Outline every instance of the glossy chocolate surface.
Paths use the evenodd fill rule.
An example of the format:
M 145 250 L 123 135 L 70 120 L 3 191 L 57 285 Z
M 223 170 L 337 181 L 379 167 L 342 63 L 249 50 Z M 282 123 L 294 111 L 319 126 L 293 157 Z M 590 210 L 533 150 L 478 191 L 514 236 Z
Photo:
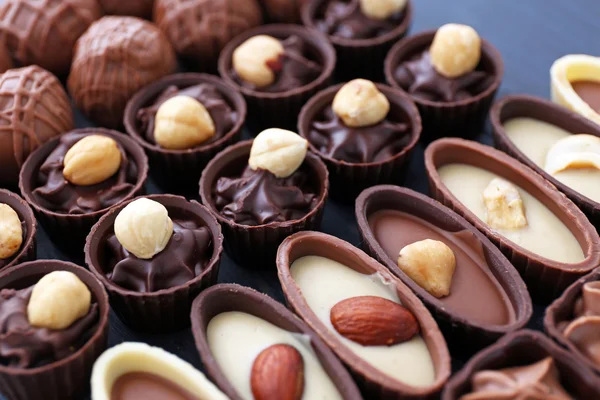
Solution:
M 600 82 L 596 81 L 575 81 L 570 83 L 573 89 L 579 96 L 582 100 L 588 104 L 592 109 L 598 113 L 600 113 Z
M 153 374 L 140 372 L 132 372 L 121 376 L 114 382 L 110 396 L 110 400 L 137 400 L 144 399 L 149 400 L 153 399 L 172 400 L 203 400 L 197 398 L 183 388 L 164 378 Z

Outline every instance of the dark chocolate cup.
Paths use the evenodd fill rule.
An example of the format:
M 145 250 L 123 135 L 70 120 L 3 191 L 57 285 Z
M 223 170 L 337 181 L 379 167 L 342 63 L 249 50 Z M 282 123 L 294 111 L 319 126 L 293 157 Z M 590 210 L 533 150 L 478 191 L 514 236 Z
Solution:
M 569 353 L 562 349 L 540 332 L 528 330 L 522 330 L 506 336 L 495 344 L 481 351 L 474 357 L 457 373 L 450 379 L 445 388 L 441 400 L 456 400 L 469 393 L 472 389 L 470 380 L 475 373 L 485 370 L 493 370 L 532 364 L 549 356 L 553 358 L 559 372 L 561 383 L 566 390 L 577 399 L 593 399 L 600 398 L 600 380 L 588 369 Z
M 333 44 L 337 54 L 338 62 L 336 68 L 336 76 L 344 80 L 356 78 L 364 78 L 379 81 L 383 80 L 383 72 L 382 67 L 387 53 L 397 41 L 404 37 L 411 25 L 413 14 L 413 5 L 411 0 L 407 0 L 404 16 L 400 24 L 393 30 L 384 35 L 368 39 L 353 39 L 331 36 L 327 37 Z M 315 17 L 317 12 L 327 0 L 314 0 L 308 2 L 301 11 L 301 17 L 304 25 L 312 28 L 316 28 Z
M 420 99 L 410 95 L 419 109 L 423 123 L 423 138 L 426 143 L 438 138 L 447 136 L 470 137 L 474 136 L 483 130 L 484 124 L 496 93 L 501 83 L 504 72 L 504 65 L 501 55 L 497 49 L 486 40 L 482 39 L 481 48 L 482 52 L 480 64 L 488 72 L 494 75 L 494 80 L 486 90 L 468 99 L 452 102 L 437 102 Z M 406 60 L 429 47 L 432 42 L 437 30 L 430 30 L 407 38 L 396 44 L 387 55 L 384 66 L 386 79 L 388 84 L 401 90 L 406 93 L 397 82 L 394 77 L 394 72 L 401 62 Z
M 4 269 L 25 262 L 34 260 L 36 257 L 36 243 L 37 221 L 31 207 L 21 197 L 14 193 L 0 188 L 0 204 L 4 203 L 10 206 L 17 214 L 22 224 L 23 228 L 25 234 L 20 248 L 14 256 L 4 260 L 0 260 L 0 269 Z
M 501 252 L 480 232 L 459 215 L 430 198 L 412 190 L 395 186 L 381 185 L 366 190 L 357 198 L 355 210 L 362 246 L 367 252 L 385 266 L 415 293 L 425 304 L 432 313 L 446 337 L 462 347 L 473 351 L 492 343 L 505 334 L 523 328 L 532 316 L 532 303 L 525 284 L 516 270 Z M 490 270 L 508 297 L 513 307 L 514 320 L 504 325 L 487 324 L 475 322 L 445 307 L 444 303 L 429 293 L 415 282 L 398 267 L 397 262 L 391 259 L 378 242 L 371 229 L 368 220 L 369 215 L 381 210 L 398 210 L 417 217 L 447 231 L 456 232 L 465 230 L 473 233 L 483 247 L 484 255 Z
M 529 117 L 552 124 L 574 134 L 585 133 L 600 137 L 600 126 L 588 119 L 562 106 L 544 99 L 527 95 L 512 95 L 504 97 L 495 103 L 490 112 L 490 119 L 492 124 L 495 146 L 534 170 L 554 185 L 579 207 L 596 227 L 600 230 L 600 204 L 562 183 L 538 166 L 522 152 L 516 146 L 508 136 L 503 126 L 504 122 L 516 117 Z
M 324 369 L 344 399 L 349 400 L 358 400 L 362 399 L 359 391 L 349 374 L 334 354 L 316 334 L 301 320 L 281 304 L 268 296 L 252 289 L 235 284 L 219 284 L 205 291 L 194 300 L 191 312 L 192 330 L 203 364 L 211 377 L 225 394 L 233 400 L 241 400 L 240 396 L 224 374 L 213 356 L 206 336 L 206 332 L 209 322 L 220 313 L 235 311 L 247 313 L 260 318 L 282 329 L 292 332 L 309 336 L 311 347 Z
M 113 207 L 86 214 L 71 214 L 61 213 L 49 210 L 39 204 L 31 193 L 36 187 L 36 175 L 39 168 L 50 154 L 59 144 L 60 136 L 48 142 L 37 149 L 27 158 L 21 170 L 19 180 L 19 187 L 22 194 L 25 199 L 33 209 L 40 222 L 49 234 L 51 240 L 62 249 L 75 256 L 82 256 L 85 238 L 94 224 L 105 214 Z M 142 148 L 132 139 L 117 131 L 100 128 L 86 128 L 70 131 L 74 133 L 99 134 L 111 137 L 117 141 L 134 160 L 138 168 L 138 178 L 135 186 L 131 193 L 118 203 L 114 207 L 123 202 L 145 192 L 144 185 L 146 181 L 148 172 L 148 160 Z
M 261 26 L 247 31 L 237 36 L 229 42 L 220 54 L 218 66 L 220 76 L 229 84 L 244 95 L 248 106 L 248 122 L 256 133 L 264 129 L 275 127 L 293 129 L 296 125 L 299 112 L 306 101 L 318 91 L 328 86 L 331 81 L 336 61 L 335 51 L 324 35 L 313 29 L 309 29 L 298 25 L 274 24 Z M 261 34 L 269 35 L 279 39 L 284 39 L 295 34 L 308 44 L 322 68 L 322 71 L 318 78 L 306 85 L 283 92 L 273 93 L 264 92 L 247 88 L 239 84 L 232 76 L 232 55 L 236 48 L 248 39 Z
M 192 302 L 201 291 L 217 282 L 223 239 L 220 226 L 210 212 L 203 206 L 195 201 L 188 201 L 183 197 L 171 195 L 150 195 L 145 197 L 163 204 L 168 209 L 175 209 L 204 222 L 210 231 L 213 242 L 213 247 L 211 260 L 200 275 L 182 285 L 149 293 L 142 293 L 122 288 L 106 277 L 102 263 L 103 259 L 102 254 L 105 237 L 113 231 L 114 221 L 121 210 L 134 199 L 113 208 L 98 221 L 87 237 L 85 248 L 85 260 L 91 272 L 102 282 L 109 294 L 112 307 L 124 322 L 137 331 L 150 332 L 169 332 L 185 328 L 190 325 L 189 314 Z
M 309 141 L 310 149 L 320 157 L 327 166 L 330 173 L 332 198 L 342 201 L 353 201 L 363 189 L 379 184 L 399 184 L 405 176 L 410 154 L 420 138 L 422 125 L 418 109 L 410 98 L 400 91 L 386 85 L 377 84 L 377 88 L 387 97 L 390 103 L 390 115 L 402 116 L 398 120 L 406 120 L 411 126 L 411 139 L 404 149 L 389 159 L 377 162 L 361 163 L 351 163 L 333 158 L 319 151 L 308 139 L 312 121 L 323 109 L 332 103 L 335 96 L 344 84 L 340 84 L 323 90 L 310 99 L 302 109 L 299 117 L 298 128 L 299 134 Z
M 72 263 L 55 260 L 38 260 L 25 263 L 5 269 L 0 274 L 0 288 L 8 288 L 23 289 L 36 283 L 45 275 L 54 271 L 66 271 L 74 273 L 88 287 L 92 294 L 92 298 L 98 304 L 99 314 L 99 320 L 97 330 L 83 347 L 70 356 L 50 364 L 35 368 L 23 369 L 12 368 L 0 365 L 0 395 L 4 395 L 11 400 L 58 400 L 77 399 L 81 398 L 87 388 L 93 365 L 95 361 L 106 348 L 108 341 L 108 322 L 110 309 L 107 295 L 102 285 L 89 271 Z
M 443 204 L 457 212 L 487 236 L 505 255 L 520 273 L 527 285 L 533 299 L 546 304 L 555 298 L 575 280 L 600 265 L 600 239 L 595 229 L 577 206 L 547 181 L 528 167 L 502 152 L 491 147 L 467 140 L 447 138 L 438 140 L 429 145 L 425 152 L 425 163 L 432 196 Z M 492 229 L 459 201 L 443 183 L 437 171 L 439 167 L 452 163 L 464 163 L 485 169 L 520 186 L 543 203 L 559 218 L 574 235 L 582 248 L 586 258 L 580 263 L 569 264 L 551 260 L 534 253 L 514 243 Z
M 159 184 L 174 193 L 188 194 L 197 193 L 199 180 L 201 172 L 211 159 L 219 152 L 228 146 L 240 140 L 247 112 L 245 100 L 239 92 L 219 78 L 213 75 L 194 73 L 181 73 L 167 76 L 145 87 L 136 93 L 128 102 L 124 115 L 124 125 L 127 133 L 139 144 L 143 147 L 149 159 L 151 176 L 156 179 Z M 165 149 L 156 144 L 148 142 L 139 128 L 138 121 L 136 117 L 139 110 L 150 105 L 163 90 L 172 85 L 183 88 L 195 85 L 205 83 L 214 85 L 225 98 L 229 104 L 238 114 L 238 119 L 231 130 L 218 139 L 191 149 L 179 150 L 173 150 Z
M 421 399 L 436 398 L 451 374 L 450 357 L 445 340 L 440 331 L 436 322 L 418 297 L 401 281 L 380 264 L 361 250 L 338 238 L 323 233 L 310 231 L 297 233 L 287 238 L 280 246 L 277 256 L 278 274 L 288 306 L 314 330 L 351 371 L 365 398 L 372 399 Z M 430 352 L 435 368 L 436 379 L 434 383 L 426 387 L 410 386 L 384 374 L 345 346 L 342 341 L 325 326 L 313 312 L 304 298 L 301 290 L 291 275 L 290 265 L 299 258 L 310 255 L 322 256 L 338 262 L 361 273 L 370 274 L 378 273 L 395 286 L 398 297 L 404 307 L 411 311 L 419 323 L 421 334 Z
M 559 323 L 573 320 L 573 312 L 576 300 L 581 297 L 583 284 L 600 280 L 600 269 L 597 269 L 576 281 L 557 299 L 545 310 L 544 327 L 549 336 L 568 349 L 579 362 L 599 374 L 600 374 L 600 366 L 593 362 L 584 354 L 569 340 L 563 334 L 563 330 L 558 327 Z
M 314 184 L 319 186 L 318 199 L 316 206 L 300 219 L 283 222 L 275 222 L 267 224 L 254 226 L 242 225 L 223 217 L 215 205 L 213 198 L 213 188 L 219 178 L 241 172 L 247 164 L 253 140 L 247 140 L 231 146 L 217 155 L 208 165 L 203 172 L 200 181 L 200 195 L 202 202 L 218 220 L 222 227 L 225 238 L 225 248 L 229 256 L 242 265 L 260 268 L 274 268 L 275 256 L 279 245 L 286 237 L 296 232 L 307 230 L 314 230 L 320 227 L 329 190 L 329 175 L 326 167 L 318 157 L 308 151 L 301 169 L 304 165 L 312 170 L 310 177 L 316 180 Z

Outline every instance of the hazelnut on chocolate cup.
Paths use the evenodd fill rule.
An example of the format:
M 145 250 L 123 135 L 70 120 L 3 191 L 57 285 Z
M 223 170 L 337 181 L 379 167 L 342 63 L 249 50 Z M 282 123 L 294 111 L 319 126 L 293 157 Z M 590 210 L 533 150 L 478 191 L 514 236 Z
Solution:
M 426 196 L 406 188 L 388 185 L 382 185 L 367 189 L 357 198 L 355 212 L 364 250 L 384 265 L 416 294 L 426 304 L 448 339 L 474 350 L 494 342 L 504 334 L 523 328 L 532 316 L 532 303 L 525 284 L 515 269 L 506 258 L 485 236 L 458 214 Z M 444 298 L 435 297 L 409 277 L 398 265 L 397 259 L 390 256 L 378 240 L 369 218 L 379 211 L 399 211 L 413 216 L 447 232 L 469 232 L 477 243 L 481 243 L 484 259 L 489 271 L 504 292 L 512 310 L 508 310 L 509 320 L 504 324 L 494 324 L 469 318 L 466 312 L 455 311 L 451 304 L 445 304 Z M 471 299 L 476 302 L 481 300 L 476 295 Z M 452 279 L 457 279 L 457 272 Z
M 600 381 L 590 370 L 580 364 L 575 357 L 555 344 L 542 333 L 530 330 L 522 330 L 510 334 L 501 339 L 495 344 L 481 351 L 474 357 L 457 373 L 448 381 L 442 396 L 442 400 L 457 400 L 472 391 L 471 379 L 475 373 L 486 370 L 494 370 L 527 365 L 540 361 L 547 357 L 552 357 L 558 370 L 561 384 L 576 399 L 591 399 L 600 397 Z
M 211 259 L 201 273 L 193 279 L 188 281 L 184 284 L 152 292 L 139 292 L 123 288 L 115 283 L 106 276 L 106 240 L 108 236 L 114 233 L 114 222 L 121 210 L 135 199 L 129 201 L 113 208 L 97 222 L 87 237 L 85 247 L 85 261 L 91 272 L 102 282 L 109 294 L 112 307 L 123 321 L 136 330 L 147 332 L 168 332 L 184 328 L 189 326 L 189 312 L 193 299 L 204 289 L 216 283 L 218 276 L 223 239 L 220 226 L 210 212 L 203 206 L 195 201 L 187 201 L 184 197 L 169 195 L 150 195 L 144 197 L 157 202 L 165 206 L 172 217 L 180 219 L 194 219 L 209 229 L 212 243 Z
M 212 353 L 207 338 L 207 330 L 209 322 L 216 316 L 222 313 L 235 311 L 250 314 L 266 321 L 284 330 L 294 333 L 308 336 L 310 340 L 310 346 L 321 364 L 343 398 L 347 400 L 358 400 L 362 399 L 357 387 L 349 374 L 334 354 L 318 336 L 301 320 L 281 304 L 268 296 L 252 289 L 235 284 L 219 284 L 201 293 L 194 301 L 191 312 L 192 330 L 203 364 L 211 377 L 226 395 L 235 400 L 240 400 L 241 397 L 225 375 Z
M 496 93 L 501 83 L 504 72 L 504 65 L 500 52 L 491 44 L 482 37 L 481 42 L 481 59 L 477 69 L 487 72 L 493 76 L 492 82 L 485 90 L 467 99 L 449 102 L 440 102 L 421 99 L 407 93 L 414 101 L 419 109 L 423 123 L 423 140 L 429 142 L 437 138 L 450 136 L 471 137 L 481 132 Z M 389 52 L 386 58 L 384 67 L 387 84 L 406 92 L 399 84 L 395 77 L 395 71 L 399 65 L 429 48 L 437 31 L 432 30 L 408 37 L 397 43 Z
M 365 163 L 352 163 L 331 157 L 321 152 L 309 139 L 313 121 L 322 113 L 325 108 L 330 106 L 337 93 L 345 84 L 341 84 L 323 90 L 310 99 L 302 109 L 299 117 L 298 128 L 299 134 L 309 141 L 309 148 L 322 159 L 327 166 L 331 177 L 332 196 L 343 201 L 353 201 L 364 188 L 380 184 L 400 184 L 406 172 L 410 154 L 420 138 L 422 127 L 418 109 L 410 98 L 400 91 L 386 85 L 376 84 L 377 89 L 386 96 L 390 104 L 390 110 L 387 117 L 398 122 L 404 122 L 409 125 L 410 139 L 404 148 L 392 157 L 384 160 Z
M 244 122 L 246 118 L 246 104 L 243 97 L 232 87 L 217 77 L 208 74 L 188 73 L 181 73 L 168 76 L 146 86 L 134 95 L 127 105 L 124 116 L 124 125 L 127 133 L 143 147 L 149 158 L 151 175 L 163 186 L 175 193 L 197 193 L 199 180 L 201 172 L 209 161 L 219 152 L 240 139 Z M 163 91 L 172 86 L 183 89 L 200 84 L 209 84 L 214 86 L 223 97 L 236 115 L 236 121 L 232 128 L 218 137 L 216 136 L 198 146 L 182 150 L 173 150 L 164 148 L 148 141 L 141 129 L 141 121 L 137 118 L 138 111 L 142 108 L 152 106 Z
M 242 33 L 230 41 L 220 54 L 218 66 L 220 76 L 229 84 L 244 95 L 248 106 L 248 123 L 258 132 L 263 129 L 275 127 L 282 128 L 291 128 L 295 127 L 300 110 L 307 100 L 318 91 L 328 86 L 331 81 L 336 60 L 335 51 L 324 35 L 313 29 L 309 29 L 298 25 L 274 24 L 261 26 Z M 234 78 L 232 60 L 234 51 L 247 40 L 258 35 L 268 35 L 281 40 L 287 39 L 291 36 L 298 36 L 307 46 L 307 51 L 309 58 L 321 66 L 321 72 L 316 79 L 305 85 L 281 92 L 268 92 L 249 88 L 242 85 Z
M 8 288 L 21 289 L 34 285 L 44 276 L 55 271 L 67 271 L 76 275 L 88 288 L 92 295 L 92 301 L 98 304 L 99 316 L 94 333 L 82 347 L 70 356 L 52 363 L 40 367 L 24 369 L 13 368 L 0 365 L 0 394 L 12 400 L 52 400 L 75 399 L 81 398 L 87 388 L 87 384 L 94 362 L 107 347 L 108 339 L 108 320 L 110 307 L 108 301 L 108 297 L 101 283 L 87 270 L 72 263 L 55 260 L 37 260 L 8 268 L 0 272 L 0 289 Z
M 13 256 L 5 259 L 0 259 L 0 270 L 28 261 L 33 261 L 36 257 L 36 243 L 37 221 L 31 207 L 19 196 L 5 189 L 0 189 L 0 204 L 6 204 L 12 208 L 17 214 L 21 223 L 23 235 L 21 247 Z
M 327 169 L 320 158 L 308 151 L 300 168 L 309 171 L 310 185 L 315 189 L 315 193 L 318 199 L 316 205 L 305 215 L 301 219 L 252 226 L 239 224 L 221 215 L 215 204 L 213 190 L 218 178 L 236 175 L 239 176 L 247 165 L 253 140 L 247 140 L 231 146 L 220 153 L 209 163 L 203 172 L 200 181 L 200 195 L 202 202 L 218 220 L 221 225 L 225 239 L 225 248 L 229 256 L 242 265 L 269 268 L 273 266 L 278 247 L 285 238 L 298 231 L 319 229 L 322 220 L 325 204 L 329 190 L 329 175 Z
M 277 256 L 278 274 L 288 306 L 306 322 L 336 354 L 350 370 L 366 398 L 407 399 L 417 399 L 432 398 L 438 394 L 451 374 L 450 357 L 445 340 L 435 321 L 427 309 L 412 291 L 384 267 L 361 250 L 342 240 L 324 233 L 307 231 L 309 232 L 300 232 L 288 237 L 280 246 Z M 413 314 L 420 327 L 420 333 L 427 347 L 432 360 L 435 372 L 435 381 L 429 386 L 411 386 L 383 373 L 351 350 L 316 316 L 305 299 L 301 289 L 292 276 L 291 267 L 293 262 L 304 256 L 320 256 L 336 261 L 357 272 L 367 275 L 380 274 L 385 282 L 393 285 L 401 304 Z
M 425 161 L 432 197 L 458 213 L 482 232 L 502 251 L 520 273 L 527 285 L 533 299 L 547 303 L 553 299 L 575 280 L 600 265 L 600 239 L 595 229 L 580 210 L 551 184 L 531 169 L 509 156 L 491 147 L 474 142 L 461 139 L 448 138 L 438 140 L 429 145 L 425 152 Z M 442 166 L 454 163 L 464 164 L 484 169 L 521 187 L 548 208 L 573 235 L 583 251 L 584 259 L 576 263 L 567 263 L 549 259 L 524 248 L 511 241 L 490 227 L 456 198 L 443 182 L 438 172 Z
M 37 174 L 47 158 L 60 144 L 61 136 L 50 141 L 36 150 L 28 157 L 21 170 L 19 178 L 19 187 L 22 194 L 25 199 L 33 209 L 40 222 L 49 233 L 54 243 L 73 255 L 82 255 L 85 239 L 91 228 L 111 207 L 106 208 L 89 213 L 79 214 L 70 214 L 53 211 L 43 206 L 32 193 L 38 186 L 38 179 Z M 132 190 L 121 202 L 143 193 L 148 171 L 148 160 L 142 148 L 132 139 L 117 131 L 100 128 L 85 128 L 67 132 L 73 134 L 92 135 L 97 134 L 107 136 L 118 142 L 123 148 L 126 153 L 135 164 L 137 169 L 137 178 Z
M 387 54 L 393 44 L 405 36 L 412 22 L 413 10 L 412 0 L 407 0 L 400 23 L 392 30 L 380 36 L 366 39 L 353 39 L 330 35 L 328 39 L 334 46 L 337 54 L 338 62 L 336 68 L 336 75 L 345 80 L 355 78 L 366 78 L 380 81 L 383 76 L 382 65 Z M 330 0 L 314 0 L 309 2 L 301 9 L 301 17 L 304 25 L 313 28 L 317 27 L 317 16 Z
M 509 137 L 503 125 L 509 120 L 520 117 L 531 118 L 554 125 L 573 134 L 588 134 L 600 137 L 600 126 L 586 118 L 560 105 L 544 99 L 527 95 L 510 95 L 504 97 L 495 103 L 490 112 L 490 119 L 492 124 L 495 146 L 534 170 L 554 185 L 579 207 L 596 227 L 600 230 L 600 204 L 566 185 L 558 180 L 539 166 L 522 152 Z

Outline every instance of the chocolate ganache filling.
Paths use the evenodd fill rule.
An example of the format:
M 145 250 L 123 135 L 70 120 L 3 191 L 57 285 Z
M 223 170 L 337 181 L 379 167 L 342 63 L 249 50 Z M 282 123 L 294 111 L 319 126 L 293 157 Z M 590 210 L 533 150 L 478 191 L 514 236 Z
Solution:
M 438 73 L 432 65 L 429 50 L 426 50 L 421 53 L 402 63 L 397 67 L 394 73 L 394 77 L 397 82 L 405 91 L 422 100 L 438 102 L 451 102 L 469 99 L 485 91 L 492 83 L 494 78 L 492 74 L 482 70 L 475 70 L 456 78 L 448 78 Z
M 54 212 L 70 214 L 83 214 L 95 212 L 112 206 L 121 201 L 133 191 L 138 178 L 138 167 L 117 139 L 117 145 L 121 155 L 121 163 L 119 169 L 113 176 L 98 184 L 86 186 L 75 185 L 66 180 L 63 174 L 63 163 L 66 154 L 73 145 L 90 133 L 68 133 L 61 136 L 57 147 L 51 153 L 41 166 L 37 174 L 36 184 L 37 188 L 33 190 L 32 195 L 41 206 Z
M 275 74 L 275 81 L 271 84 L 265 87 L 259 88 L 251 83 L 245 81 L 238 76 L 233 68 L 231 71 L 232 75 L 238 84 L 249 89 L 264 92 L 277 93 L 299 88 L 308 84 L 317 79 L 322 70 L 322 66 L 309 58 L 310 50 L 308 45 L 298 36 L 293 35 L 281 41 L 284 51 L 280 58 L 274 61 L 268 65 Z
M 312 209 L 317 205 L 318 197 L 309 183 L 309 174 L 301 168 L 297 170 L 290 176 L 286 178 L 278 178 L 269 171 L 259 169 L 254 170 L 247 166 L 240 177 L 223 177 L 219 178 L 213 190 L 213 196 L 217 208 L 223 216 L 239 224 L 253 226 L 301 219 Z
M 89 312 L 83 317 L 76 321 L 69 327 L 63 330 L 53 330 L 46 328 L 39 328 L 31 326 L 28 319 L 27 312 L 28 305 L 34 286 L 21 290 L 7 289 L 0 290 L 0 365 L 17 368 L 33 368 L 43 366 L 65 358 L 79 350 L 89 339 L 93 334 L 97 326 L 99 313 L 97 303 L 92 303 Z
M 25 221 L 21 221 L 21 225 L 23 242 L 20 247 L 15 254 L 9 257 L 4 259 L 0 259 L 0 270 L 11 262 L 20 254 L 22 247 L 23 246 L 24 246 L 27 239 L 28 232 L 27 229 L 27 225 Z
M 137 117 L 140 131 L 149 143 L 156 144 L 154 133 L 154 123 L 157 112 L 161 105 L 168 100 L 176 96 L 188 96 L 200 102 L 208 111 L 215 125 L 215 135 L 202 145 L 213 142 L 226 135 L 234 126 L 238 118 L 237 112 L 233 110 L 216 86 L 208 83 L 202 83 L 184 88 L 180 88 L 174 85 L 169 86 L 161 92 L 150 106 L 138 110 Z

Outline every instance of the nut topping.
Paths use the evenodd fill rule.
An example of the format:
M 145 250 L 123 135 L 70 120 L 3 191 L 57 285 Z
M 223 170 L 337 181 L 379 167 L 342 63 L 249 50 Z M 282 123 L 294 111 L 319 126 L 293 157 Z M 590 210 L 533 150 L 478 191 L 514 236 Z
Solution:
M 284 344 L 277 344 L 269 347 L 262 351 L 256 358 L 253 364 L 251 372 L 251 389 L 255 400 L 301 400 L 304 389 L 304 362 L 302 356 L 297 349 L 290 345 Z
M 376 20 L 385 20 L 391 17 L 395 14 L 401 12 L 406 6 L 408 0 L 360 0 L 360 5 L 362 13 L 369 18 Z
M 546 160 L 545 170 L 552 175 L 565 170 L 588 168 L 600 169 L 600 138 L 589 134 L 579 134 L 569 136 L 556 142 L 550 149 L 547 155 Z
M 481 57 L 481 40 L 477 32 L 470 26 L 458 24 L 448 24 L 439 28 L 436 33 L 429 51 L 430 53 L 432 65 L 438 73 L 448 78 L 457 78 L 476 69 Z
M 76 142 L 66 153 L 63 163 L 64 167 L 63 172 L 64 177 L 71 183 L 75 185 L 85 186 L 94 185 L 102 182 L 114 175 L 119 170 L 121 163 L 121 153 L 116 141 L 109 137 L 102 135 L 89 135 Z
M 517 188 L 509 182 L 503 179 L 495 178 L 490 181 L 483 193 L 483 199 L 487 212 L 487 222 L 489 226 L 495 229 L 519 229 L 524 227 L 528 224 L 522 199 Z
M 6 259 L 16 254 L 22 245 L 23 237 L 22 225 L 18 215 L 13 208 L 6 204 L 0 204 L 0 259 Z
M 307 153 L 308 143 L 305 139 L 293 132 L 276 128 L 272 128 L 263 131 L 254 139 L 251 150 L 248 165 L 254 170 L 261 169 L 269 171 L 279 178 L 285 178 L 293 174 L 302 164 Z
M 252 84 L 258 88 L 262 88 L 271 85 L 275 80 L 275 72 L 281 68 L 281 57 L 284 53 L 284 49 L 282 43 L 276 38 L 266 35 L 257 35 L 247 40 L 234 50 L 232 57 L 232 66 L 238 76 L 244 81 Z
M 332 106 L 334 112 L 344 123 L 347 127 L 362 127 L 374 125 L 382 121 L 387 115 L 390 109 L 390 103 L 384 94 L 380 92 L 374 83 L 368 80 L 362 79 L 355 79 L 343 85 L 334 98 Z

